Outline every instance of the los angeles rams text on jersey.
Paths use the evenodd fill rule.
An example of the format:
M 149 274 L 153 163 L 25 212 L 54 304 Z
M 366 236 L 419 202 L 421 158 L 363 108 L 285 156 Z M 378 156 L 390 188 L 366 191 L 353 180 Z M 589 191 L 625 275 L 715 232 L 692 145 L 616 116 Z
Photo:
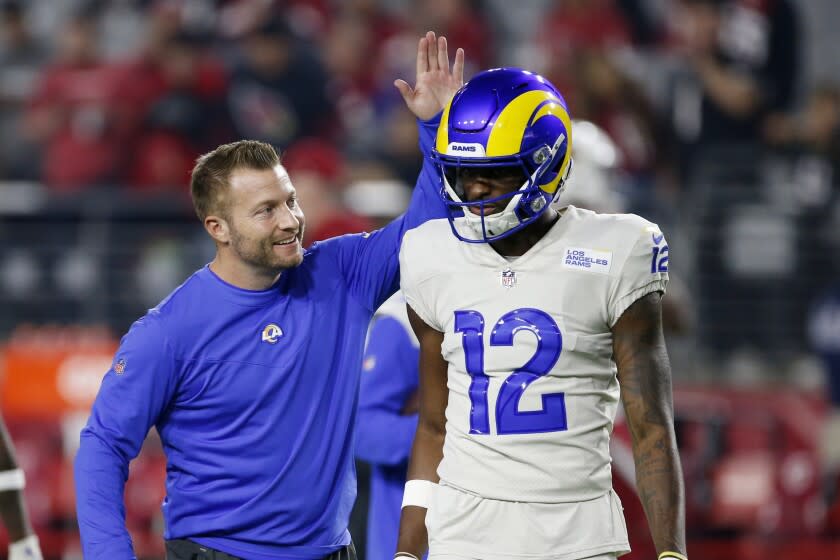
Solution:
M 665 290 L 668 274 L 661 260 L 667 246 L 657 226 L 635 215 L 604 215 L 568 206 L 552 229 L 524 255 L 511 261 L 497 254 L 489 244 L 462 243 L 454 236 L 446 219 L 430 221 L 405 236 L 401 252 L 402 289 L 410 306 L 428 325 L 444 334 L 442 354 L 449 364 L 444 458 L 438 470 L 442 482 L 491 499 L 551 503 L 591 500 L 611 490 L 609 442 L 620 393 L 612 356 L 612 327 L 630 304 L 648 293 Z M 503 271 L 516 278 L 515 284 L 499 282 Z

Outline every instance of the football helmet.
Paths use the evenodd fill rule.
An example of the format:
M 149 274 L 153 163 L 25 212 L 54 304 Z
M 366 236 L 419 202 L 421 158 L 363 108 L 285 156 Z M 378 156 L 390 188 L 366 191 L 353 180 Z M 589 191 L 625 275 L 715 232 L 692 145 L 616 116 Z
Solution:
M 431 156 L 439 171 L 442 184 L 441 194 L 449 211 L 448 216 L 454 234 L 462 241 L 477 243 L 492 242 L 508 236 L 534 222 L 559 195 L 571 169 L 571 120 L 563 97 L 552 84 L 540 75 L 517 68 L 498 68 L 479 73 L 460 89 L 444 109 Z M 523 182 L 519 189 L 494 198 L 468 202 L 459 180 L 460 173 L 465 168 L 474 173 L 505 173 L 520 169 Z M 505 206 L 501 212 L 484 216 L 485 205 Z M 455 220 L 467 222 L 474 235 L 459 229 Z M 476 207 L 481 211 L 474 213 L 469 210 Z

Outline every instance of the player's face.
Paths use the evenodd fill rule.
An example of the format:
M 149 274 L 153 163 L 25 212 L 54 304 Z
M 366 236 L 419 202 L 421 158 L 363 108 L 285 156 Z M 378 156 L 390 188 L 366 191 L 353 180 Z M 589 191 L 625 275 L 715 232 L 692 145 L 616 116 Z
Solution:
M 269 170 L 239 169 L 232 171 L 229 181 L 228 218 L 230 230 L 230 248 L 244 262 L 260 270 L 277 271 L 298 266 L 303 261 L 302 240 L 304 229 L 304 215 L 297 201 L 296 193 L 286 171 L 280 164 Z
M 462 168 L 457 171 L 456 190 L 464 202 L 475 202 L 493 199 L 511 193 L 520 189 L 526 180 L 523 170 L 517 167 L 491 167 L 487 168 Z M 484 215 L 491 215 L 502 211 L 510 201 L 509 196 L 502 199 L 488 203 L 482 207 L 477 206 L 469 207 L 469 211 L 477 215 L 481 215 L 483 210 Z

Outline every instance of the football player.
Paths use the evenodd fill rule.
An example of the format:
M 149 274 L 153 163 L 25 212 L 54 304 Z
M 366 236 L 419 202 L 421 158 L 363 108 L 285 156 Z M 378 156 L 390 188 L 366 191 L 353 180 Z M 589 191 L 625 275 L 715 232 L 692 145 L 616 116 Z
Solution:
M 0 516 L 7 531 L 10 543 L 8 553 L 8 560 L 42 560 L 38 537 L 34 533 L 23 499 L 22 492 L 25 485 L 24 472 L 19 468 L 15 457 L 13 445 L 6 428 L 5 423 L 0 416 Z
M 396 557 L 419 558 L 429 546 L 429 559 L 611 559 L 630 550 L 621 505 L 612 488 L 609 441 L 620 395 L 632 435 L 638 489 L 660 559 L 685 559 L 684 490 L 674 431 L 670 367 L 662 334 L 661 301 L 668 278 L 669 248 L 657 225 L 630 214 L 600 214 L 571 206 L 552 208 L 571 170 L 571 121 L 562 95 L 543 77 L 517 68 L 500 68 L 479 73 L 456 94 L 444 110 L 432 155 L 440 174 L 442 194 L 449 209 L 448 219 L 431 220 L 406 235 L 401 250 L 401 284 L 408 306 L 409 317 L 420 344 L 420 415 L 408 471 Z

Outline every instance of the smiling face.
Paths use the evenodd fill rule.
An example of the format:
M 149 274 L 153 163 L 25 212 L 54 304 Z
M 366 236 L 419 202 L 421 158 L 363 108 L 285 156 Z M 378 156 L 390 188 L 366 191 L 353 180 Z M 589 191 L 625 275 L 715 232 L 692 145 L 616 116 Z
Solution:
M 303 212 L 298 204 L 295 190 L 284 168 L 278 164 L 272 168 L 261 170 L 246 168 L 233 169 L 229 178 L 229 186 L 225 198 L 225 219 L 228 225 L 228 249 L 231 256 L 260 274 L 275 274 L 300 265 L 303 259 L 302 242 L 305 220 Z

